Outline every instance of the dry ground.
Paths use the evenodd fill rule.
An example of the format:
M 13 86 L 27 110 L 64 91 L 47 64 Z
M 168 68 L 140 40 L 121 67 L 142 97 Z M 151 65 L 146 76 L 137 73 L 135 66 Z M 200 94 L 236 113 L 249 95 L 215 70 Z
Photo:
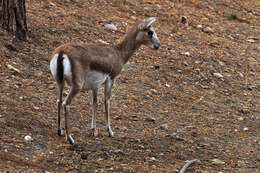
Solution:
M 146 0 L 142 1 L 134 0 L 57 0 L 36 1 L 31 0 L 26 3 L 29 37 L 25 42 L 17 40 L 11 35 L 0 29 L 0 138 L 0 172 L 139 172 L 179 172 L 186 160 L 199 159 L 202 163 L 193 163 L 186 172 L 260 172 L 260 50 L 260 0 L 222 0 L 218 1 L 208 0 Z M 48 57 L 53 49 L 59 45 L 70 41 L 95 42 L 102 40 L 114 45 L 124 35 L 127 24 L 133 24 L 135 20 L 155 15 L 159 18 L 155 26 L 162 44 L 159 50 L 155 51 L 142 47 L 132 58 L 118 79 L 113 90 L 111 113 L 112 127 L 115 133 L 115 138 L 109 138 L 104 129 L 103 98 L 101 93 L 98 115 L 99 137 L 92 137 L 90 127 L 92 109 L 89 93 L 80 93 L 73 103 L 71 110 L 72 133 L 77 144 L 73 147 L 67 143 L 64 136 L 60 137 L 56 134 L 56 87 L 50 74 Z M 108 23 L 117 25 L 118 31 L 112 32 L 103 26 Z M 33 140 L 28 142 L 23 138 L 29 134 Z M 182 16 L 186 16 L 187 24 L 181 22 Z M 9 68 L 13 66 L 20 71 Z

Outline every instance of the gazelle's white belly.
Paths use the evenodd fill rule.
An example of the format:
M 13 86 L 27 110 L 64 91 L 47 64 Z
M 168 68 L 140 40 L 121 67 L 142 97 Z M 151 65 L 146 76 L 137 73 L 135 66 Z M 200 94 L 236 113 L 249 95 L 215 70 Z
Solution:
M 99 88 L 107 79 L 110 76 L 107 74 L 105 74 L 101 72 L 95 71 L 92 71 L 88 72 L 86 76 L 85 81 L 83 88 L 84 90 L 93 89 Z

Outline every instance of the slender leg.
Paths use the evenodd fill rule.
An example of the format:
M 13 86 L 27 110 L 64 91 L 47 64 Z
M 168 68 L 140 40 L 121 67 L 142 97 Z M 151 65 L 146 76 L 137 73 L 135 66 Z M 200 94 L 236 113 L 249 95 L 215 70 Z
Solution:
M 106 80 L 105 89 L 105 111 L 106 125 L 106 129 L 110 137 L 113 137 L 114 135 L 113 131 L 111 130 L 110 123 L 110 103 L 111 91 L 113 83 L 114 82 L 110 79 L 108 79 Z
M 70 105 L 72 100 L 80 90 L 81 89 L 75 88 L 77 87 L 72 87 L 70 90 L 70 91 L 68 95 L 63 103 L 65 118 L 65 127 L 66 137 L 70 144 L 74 144 L 74 141 L 69 132 L 69 128 L 68 115 L 68 107 L 66 106 Z
M 93 100 L 93 109 L 92 120 L 91 127 L 93 134 L 93 136 L 98 136 L 98 133 L 96 129 L 96 116 L 97 112 L 98 100 L 98 89 L 94 89 L 92 90 Z
M 57 100 L 58 108 L 58 135 L 61 136 L 61 130 L 60 126 L 61 118 L 60 114 L 61 112 L 62 99 L 62 95 L 64 83 L 60 83 L 62 84 L 58 84 L 58 93 L 59 97 L 58 98 L 60 99 Z

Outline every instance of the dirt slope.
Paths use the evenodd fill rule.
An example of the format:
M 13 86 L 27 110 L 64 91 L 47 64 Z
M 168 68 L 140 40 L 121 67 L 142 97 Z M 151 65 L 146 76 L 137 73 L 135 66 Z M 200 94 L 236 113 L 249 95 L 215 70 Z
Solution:
M 29 39 L 25 42 L 17 40 L 11 35 L 0 29 L 0 172 L 150 172 L 179 172 L 186 160 L 199 159 L 202 163 L 193 163 L 186 172 L 259 172 L 260 162 L 260 22 L 260 1 L 242 0 L 231 1 L 195 0 L 180 1 L 176 0 L 167 1 L 163 0 L 125 0 L 121 1 L 113 0 L 56 0 L 34 1 L 27 1 L 27 16 L 29 32 Z M 70 111 L 73 136 L 77 144 L 73 147 L 67 143 L 64 136 L 60 137 L 56 134 L 56 88 L 49 71 L 49 56 L 54 48 L 61 44 L 73 41 L 97 43 L 99 39 L 114 45 L 124 35 L 127 24 L 132 24 L 136 21 L 150 16 L 158 17 L 155 27 L 162 44 L 158 52 L 143 47 L 133 56 L 118 79 L 113 90 L 111 112 L 111 123 L 116 137 L 109 138 L 104 128 L 103 95 L 100 91 L 100 103 L 97 120 L 99 133 L 99 137 L 92 137 L 90 127 L 92 109 L 90 93 L 80 93 L 73 103 Z M 113 23 L 119 30 L 114 32 L 104 28 L 106 23 Z M 32 141 L 25 141 L 25 135 L 32 136 Z

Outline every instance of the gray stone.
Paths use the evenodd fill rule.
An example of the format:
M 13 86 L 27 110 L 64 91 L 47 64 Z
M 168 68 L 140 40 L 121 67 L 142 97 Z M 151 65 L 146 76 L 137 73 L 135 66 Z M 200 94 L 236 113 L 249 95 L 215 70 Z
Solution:
M 225 162 L 221 160 L 217 159 L 213 159 L 211 160 L 212 164 L 218 165 L 223 164 L 225 164 Z
M 113 24 L 105 24 L 104 26 L 108 29 L 113 31 L 117 31 L 117 27 Z
M 113 153 L 118 154 L 123 154 L 123 151 L 119 149 L 117 149 L 113 151 L 115 152 Z
M 218 78 L 223 78 L 223 75 L 219 73 L 213 73 L 214 76 Z
M 160 129 L 164 130 L 168 130 L 169 128 L 168 124 L 162 124 L 160 127 Z
M 202 30 L 206 33 L 213 33 L 213 29 L 209 27 L 207 27 Z

